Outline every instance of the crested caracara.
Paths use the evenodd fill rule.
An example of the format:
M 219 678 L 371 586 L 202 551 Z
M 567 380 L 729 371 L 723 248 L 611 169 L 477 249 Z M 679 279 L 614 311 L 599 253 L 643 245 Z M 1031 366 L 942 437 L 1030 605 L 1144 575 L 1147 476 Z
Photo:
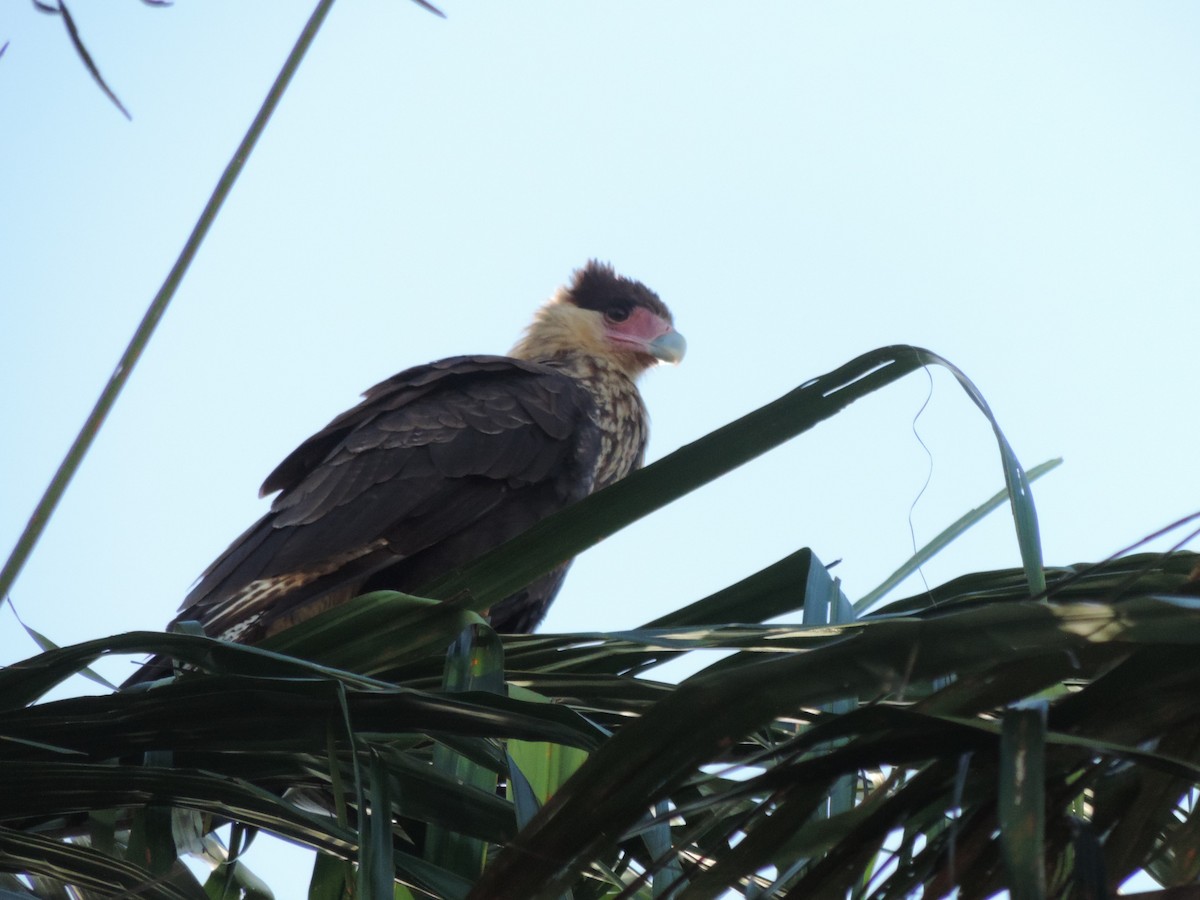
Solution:
M 651 289 L 593 260 L 544 304 L 509 356 L 459 356 L 406 370 L 368 390 L 361 402 L 300 445 L 266 478 L 261 495 L 277 493 L 269 512 L 239 537 L 204 573 L 185 600 L 175 621 L 198 621 L 208 635 L 251 644 L 361 593 L 381 589 L 413 592 L 442 573 L 468 563 L 552 513 L 620 479 L 642 464 L 648 433 L 648 417 L 636 385 L 638 376 L 660 361 L 679 362 L 686 348 L 667 308 Z M 501 632 L 528 632 L 538 625 L 562 583 L 567 563 L 492 607 L 489 620 Z

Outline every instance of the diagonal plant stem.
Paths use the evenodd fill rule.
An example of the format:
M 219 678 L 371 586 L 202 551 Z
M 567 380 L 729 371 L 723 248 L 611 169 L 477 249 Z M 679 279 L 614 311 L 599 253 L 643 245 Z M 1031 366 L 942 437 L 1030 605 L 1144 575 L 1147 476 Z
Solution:
M 922 566 L 974 525 L 986 517 L 1008 499 L 1008 491 L 1005 487 L 982 504 L 965 513 L 916 552 L 881 584 L 852 604 L 855 612 L 860 614 L 865 612 L 892 589 L 910 575 L 920 570 Z M 1063 461 L 1060 456 L 1046 461 L 1028 470 L 1026 476 L 1030 483 L 1059 466 Z
M 0 573 L 0 600 L 5 598 L 36 544 L 65 490 L 78 468 L 169 304 L 216 216 L 335 0 L 320 0 L 315 8 L 247 132 L 228 163 L 179 256 L 149 307 L 95 405 L 48 486 Z

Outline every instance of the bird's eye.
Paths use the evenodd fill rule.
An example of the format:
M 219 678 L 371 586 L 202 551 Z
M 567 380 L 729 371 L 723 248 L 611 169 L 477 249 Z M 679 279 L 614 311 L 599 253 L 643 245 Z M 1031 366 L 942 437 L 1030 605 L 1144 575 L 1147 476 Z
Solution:
M 630 310 L 627 308 L 613 308 L 605 312 L 605 317 L 609 322 L 620 323 L 626 321 L 630 315 Z

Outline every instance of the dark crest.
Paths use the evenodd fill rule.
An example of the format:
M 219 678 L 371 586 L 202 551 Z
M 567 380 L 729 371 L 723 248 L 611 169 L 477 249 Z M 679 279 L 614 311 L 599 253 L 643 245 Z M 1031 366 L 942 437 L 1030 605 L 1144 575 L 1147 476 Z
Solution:
M 583 268 L 576 270 L 568 290 L 571 300 L 581 308 L 603 312 L 614 309 L 630 310 L 635 306 L 642 306 L 669 322 L 673 321 L 669 310 L 656 293 L 640 282 L 617 274 L 611 265 L 591 259 Z

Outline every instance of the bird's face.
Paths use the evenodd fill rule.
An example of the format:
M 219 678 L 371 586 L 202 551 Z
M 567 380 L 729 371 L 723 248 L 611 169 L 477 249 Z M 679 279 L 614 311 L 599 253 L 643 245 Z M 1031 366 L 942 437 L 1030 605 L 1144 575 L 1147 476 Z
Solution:
M 639 282 L 619 276 L 607 265 L 592 262 L 576 273 L 572 283 L 558 292 L 541 310 L 525 336 L 514 351 L 514 355 L 525 358 L 547 357 L 565 353 L 581 353 L 608 360 L 633 379 L 658 362 L 680 363 L 686 351 L 686 341 L 674 328 L 670 312 L 654 292 Z
M 614 306 L 601 312 L 603 336 L 612 352 L 618 354 L 633 354 L 646 368 L 658 361 L 679 364 L 686 351 L 686 342 L 682 335 L 675 330 L 671 320 L 644 306 L 634 304 L 632 307 Z

